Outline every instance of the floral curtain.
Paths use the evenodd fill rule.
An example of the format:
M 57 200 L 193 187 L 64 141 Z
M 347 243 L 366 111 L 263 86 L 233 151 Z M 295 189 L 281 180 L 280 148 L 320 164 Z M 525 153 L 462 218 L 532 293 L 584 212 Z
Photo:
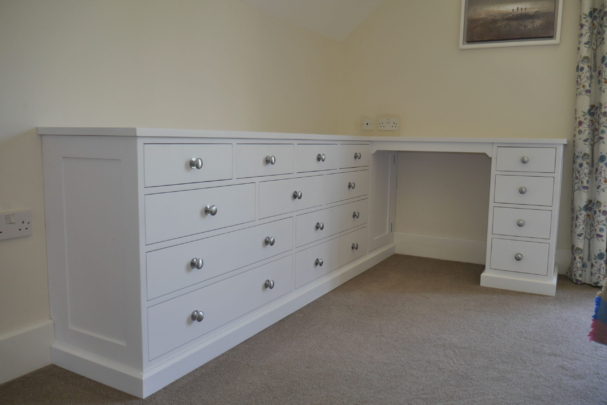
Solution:
M 606 278 L 607 222 L 607 145 L 604 140 L 607 135 L 607 49 L 605 42 L 607 15 L 607 0 L 581 0 L 581 13 L 579 29 L 578 61 L 576 70 L 577 76 L 576 126 L 574 136 L 572 228 L 572 264 L 568 273 L 569 278 L 576 283 L 585 283 L 597 286 L 603 286 Z

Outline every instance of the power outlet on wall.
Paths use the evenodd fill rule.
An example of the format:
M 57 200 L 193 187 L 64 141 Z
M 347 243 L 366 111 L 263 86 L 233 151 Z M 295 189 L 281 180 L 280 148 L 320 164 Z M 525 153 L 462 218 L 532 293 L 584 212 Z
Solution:
M 399 119 L 396 117 L 381 117 L 378 121 L 378 127 L 380 131 L 384 130 L 393 131 L 399 130 Z
M 23 237 L 32 235 L 31 212 L 30 210 L 24 210 L 20 211 L 16 211 L 0 213 L 0 240 Z

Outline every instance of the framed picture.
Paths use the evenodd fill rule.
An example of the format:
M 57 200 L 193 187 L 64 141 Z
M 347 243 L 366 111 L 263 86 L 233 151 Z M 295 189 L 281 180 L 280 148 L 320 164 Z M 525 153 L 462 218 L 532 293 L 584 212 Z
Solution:
M 462 0 L 460 43 L 460 49 L 558 44 L 560 40 L 560 31 L 562 15 L 563 0 L 529 0 L 525 1 L 507 0 Z

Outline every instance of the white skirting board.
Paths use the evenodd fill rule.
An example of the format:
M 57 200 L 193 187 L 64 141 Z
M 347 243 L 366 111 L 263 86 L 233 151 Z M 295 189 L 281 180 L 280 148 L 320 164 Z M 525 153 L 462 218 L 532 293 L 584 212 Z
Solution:
M 53 320 L 49 319 L 2 335 L 0 335 L 0 384 L 11 380 L 31 372 L 47 365 L 51 364 L 50 347 L 54 339 L 54 325 Z

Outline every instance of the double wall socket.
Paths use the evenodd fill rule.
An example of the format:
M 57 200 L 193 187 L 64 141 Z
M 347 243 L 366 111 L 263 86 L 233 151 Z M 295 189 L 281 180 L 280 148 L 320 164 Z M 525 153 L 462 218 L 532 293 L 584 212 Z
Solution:
M 399 128 L 399 119 L 395 117 L 391 117 L 387 118 L 386 117 L 382 117 L 378 119 L 378 126 L 380 131 L 391 130 L 395 131 L 400 129 Z
M 0 213 L 0 240 L 23 237 L 32 235 L 31 212 L 30 210 L 23 210 L 19 211 L 5 212 Z

